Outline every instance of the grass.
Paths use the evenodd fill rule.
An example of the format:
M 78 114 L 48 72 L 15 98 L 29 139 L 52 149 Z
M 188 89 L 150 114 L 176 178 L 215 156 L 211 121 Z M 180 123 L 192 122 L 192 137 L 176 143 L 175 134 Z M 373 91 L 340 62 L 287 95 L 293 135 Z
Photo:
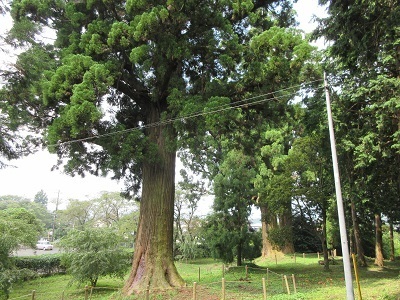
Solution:
M 287 256 L 276 259 L 258 259 L 251 263 L 247 263 L 247 279 L 246 275 L 246 267 L 223 266 L 221 262 L 210 259 L 200 259 L 187 263 L 178 261 L 176 265 L 181 275 L 187 283 L 187 287 L 177 290 L 151 292 L 150 299 L 160 300 L 169 299 L 179 300 L 192 299 L 193 291 L 193 283 L 197 282 L 197 299 L 213 300 L 221 299 L 221 279 L 223 275 L 226 282 L 226 299 L 263 299 L 263 291 L 262 278 L 265 278 L 268 298 L 272 300 L 289 299 L 333 299 L 346 299 L 346 291 L 343 272 L 343 266 L 340 260 L 336 260 L 336 264 L 331 266 L 328 272 L 323 271 L 323 266 L 319 265 L 316 254 L 309 254 L 304 258 Z M 400 261 L 393 262 L 385 261 L 385 268 L 374 267 L 372 259 L 367 268 L 359 268 L 360 285 L 363 299 L 400 300 Z M 32 299 L 32 290 L 36 290 L 35 300 L 61 299 L 64 291 L 64 299 L 85 299 L 85 291 L 83 286 L 68 286 L 69 275 L 57 275 L 33 280 L 15 288 L 11 294 L 10 299 Z M 144 295 L 134 296 L 127 298 L 120 296 L 120 289 L 124 283 L 124 279 L 117 279 L 101 278 L 98 283 L 98 287 L 91 292 L 87 291 L 89 299 L 106 300 L 145 299 Z M 287 295 L 286 284 L 282 275 L 286 275 L 291 294 Z M 295 275 L 297 293 L 294 293 L 293 287 L 292 274 Z M 357 286 L 354 280 L 354 292 L 357 300 Z

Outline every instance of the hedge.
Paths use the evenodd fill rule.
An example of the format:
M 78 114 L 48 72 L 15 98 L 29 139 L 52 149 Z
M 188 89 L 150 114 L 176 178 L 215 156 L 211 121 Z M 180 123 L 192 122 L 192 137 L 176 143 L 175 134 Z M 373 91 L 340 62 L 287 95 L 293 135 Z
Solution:
M 44 255 L 28 257 L 14 257 L 14 261 L 15 265 L 18 269 L 28 269 L 36 272 L 40 275 L 50 275 L 62 273 L 65 273 L 65 268 L 61 264 L 61 254 L 52 254 L 48 255 Z

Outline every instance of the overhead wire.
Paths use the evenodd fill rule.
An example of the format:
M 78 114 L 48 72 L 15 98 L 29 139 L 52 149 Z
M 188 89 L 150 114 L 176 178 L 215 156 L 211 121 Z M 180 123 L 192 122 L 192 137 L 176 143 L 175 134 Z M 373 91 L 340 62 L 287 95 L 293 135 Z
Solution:
M 198 117 L 204 116 L 221 112 L 228 110 L 233 109 L 252 106 L 266 102 L 271 101 L 275 101 L 284 98 L 295 96 L 299 91 L 297 90 L 294 92 L 288 94 L 275 96 L 276 94 L 290 90 L 295 88 L 299 88 L 306 85 L 318 82 L 322 82 L 322 78 L 321 79 L 315 80 L 303 83 L 283 89 L 247 98 L 233 103 L 229 103 L 217 106 L 212 109 L 208 111 L 203 110 L 192 113 L 185 116 L 180 116 L 173 118 L 163 120 L 126 129 L 102 134 L 92 136 L 68 141 L 64 142 L 60 142 L 55 144 L 48 145 L 48 147 L 53 147 L 71 144 L 73 143 L 82 142 L 99 138 L 106 137 L 118 134 L 122 134 L 134 131 L 139 130 L 156 127 L 169 124 L 178 121 L 182 121 Z M 314 89 L 316 90 L 324 88 L 322 85 L 321 87 Z M 273 96 L 272 98 L 268 96 Z

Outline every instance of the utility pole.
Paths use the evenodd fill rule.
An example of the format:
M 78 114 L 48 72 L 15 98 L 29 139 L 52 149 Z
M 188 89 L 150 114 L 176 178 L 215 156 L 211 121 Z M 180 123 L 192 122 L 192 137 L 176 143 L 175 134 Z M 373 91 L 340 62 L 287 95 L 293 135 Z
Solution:
M 349 250 L 348 245 L 344 211 L 343 204 L 341 189 L 340 179 L 337 156 L 332 116 L 330 99 L 326 77 L 325 71 L 324 74 L 324 83 L 326 98 L 326 103 L 327 109 L 330 138 L 332 158 L 335 183 L 336 196 L 337 200 L 338 215 L 340 231 L 342 253 L 344 270 L 346 289 L 347 296 L 347 300 L 354 300 L 354 295 L 351 268 Z

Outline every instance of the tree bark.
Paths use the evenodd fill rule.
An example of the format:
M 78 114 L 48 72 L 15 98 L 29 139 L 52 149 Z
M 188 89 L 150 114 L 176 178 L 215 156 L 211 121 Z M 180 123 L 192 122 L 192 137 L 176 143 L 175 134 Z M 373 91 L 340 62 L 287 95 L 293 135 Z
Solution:
M 394 234 L 393 230 L 394 230 L 392 221 L 389 225 L 390 242 L 390 261 L 395 261 L 395 255 L 394 238 Z
M 355 243 L 356 249 L 357 259 L 359 266 L 365 267 L 367 266 L 367 262 L 364 254 L 364 250 L 362 245 L 361 236 L 359 225 L 357 217 L 355 203 L 353 198 L 351 198 L 351 213 L 352 217 L 353 229 Z
M 273 252 L 273 247 L 271 243 L 268 239 L 268 234 L 269 224 L 268 219 L 269 221 L 268 213 L 268 209 L 266 205 L 261 205 L 263 206 L 260 206 L 261 215 L 262 233 L 262 257 L 265 257 L 272 256 Z
M 242 246 L 243 242 L 240 241 L 237 246 L 237 266 L 242 266 Z
M 183 286 L 184 282 L 178 273 L 173 260 L 173 231 L 174 209 L 175 175 L 175 150 L 167 143 L 166 130 L 173 130 L 169 125 L 150 127 L 147 133 L 149 140 L 157 146 L 157 155 L 154 160 L 146 160 L 143 164 L 143 173 L 142 196 L 140 208 L 140 216 L 131 273 L 123 289 L 124 295 L 129 295 L 153 286 L 158 288 L 168 288 L 178 286 Z M 148 123 L 153 123 L 159 121 L 160 117 L 160 113 L 154 104 Z
M 288 228 L 289 236 L 285 243 L 284 247 L 280 250 L 285 254 L 293 254 L 295 250 L 294 251 L 294 247 L 292 235 L 292 217 L 291 204 L 289 201 L 289 206 L 281 216 L 281 220 L 280 225 L 281 228 Z
M 380 214 L 375 214 L 375 264 L 378 266 L 383 267 L 384 265 L 383 248 L 382 233 L 382 229 L 381 218 Z

